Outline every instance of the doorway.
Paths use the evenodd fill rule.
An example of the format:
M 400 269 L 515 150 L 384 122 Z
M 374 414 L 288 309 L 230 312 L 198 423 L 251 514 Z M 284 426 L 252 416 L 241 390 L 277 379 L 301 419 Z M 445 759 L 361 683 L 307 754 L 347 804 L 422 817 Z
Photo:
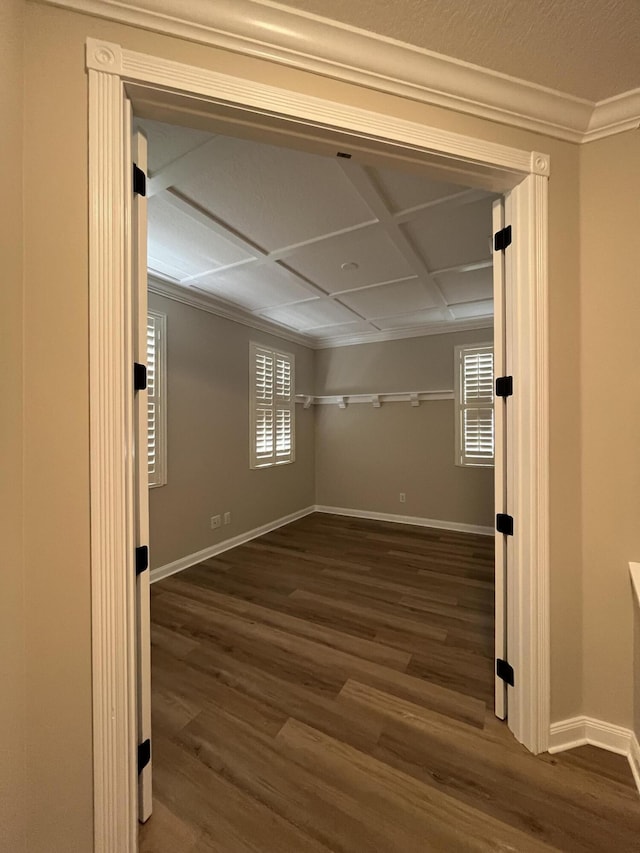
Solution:
M 131 296 L 131 281 L 123 281 L 118 271 L 130 263 L 130 233 L 125 228 L 126 195 L 118 176 L 126 174 L 131 159 L 122 119 L 123 82 L 139 114 L 167 119 L 179 104 L 207 122 L 207 109 L 234 121 L 249 119 L 267 133 L 297 132 L 312 140 L 330 137 L 334 145 L 357 142 L 366 150 L 417 161 L 441 175 L 455 175 L 466 183 L 510 193 L 513 248 L 505 279 L 513 284 L 513 309 L 506 321 L 515 324 L 513 374 L 524 378 L 513 397 L 513 453 L 517 478 L 510 510 L 517 526 L 513 541 L 514 571 L 506 597 L 520 604 L 518 624 L 509 624 L 510 661 L 517 675 L 509 705 L 510 724 L 517 738 L 535 752 L 545 748 L 548 729 L 547 511 L 546 396 L 546 237 L 545 226 L 548 159 L 530 152 L 519 152 L 397 121 L 391 130 L 385 117 L 283 93 L 274 112 L 274 91 L 193 69 L 192 90 L 176 93 L 175 81 L 184 69 L 150 57 L 144 69 L 134 63 L 125 71 L 113 74 L 113 46 L 89 44 L 90 90 L 90 192 L 107 203 L 91 206 L 92 384 L 98 402 L 92 412 L 92 575 L 94 579 L 94 672 L 96 680 L 96 771 L 102 779 L 106 766 L 123 785 L 120 789 L 101 785 L 96 788 L 97 830 L 122 841 L 112 845 L 122 850 L 133 849 L 131 819 L 135 777 L 131 746 L 134 712 L 135 663 L 133 657 L 132 578 L 122 575 L 122 566 L 133 566 L 132 526 L 127 522 L 133 483 L 130 463 L 104 464 L 112 459 L 127 460 L 132 433 L 131 325 L 126 323 Z M 114 614 L 114 601 L 123 604 L 120 614 Z M 324 116 L 322 127 L 316 122 L 318 113 Z M 107 718 L 117 720 L 115 725 L 105 726 Z M 112 790 L 121 790 L 116 803 Z M 100 709 L 117 711 L 110 717 Z M 106 314 L 116 322 L 103 323 Z M 112 429 L 116 413 L 119 427 Z

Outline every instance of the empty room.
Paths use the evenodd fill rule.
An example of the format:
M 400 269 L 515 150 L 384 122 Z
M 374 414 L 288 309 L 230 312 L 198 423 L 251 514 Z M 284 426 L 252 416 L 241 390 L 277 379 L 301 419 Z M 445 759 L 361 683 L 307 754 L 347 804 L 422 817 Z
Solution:
M 514 685 L 506 654 L 506 548 L 495 518 L 506 489 L 507 420 L 495 416 L 513 389 L 495 395 L 494 342 L 494 273 L 500 249 L 493 231 L 502 202 L 497 193 L 435 178 L 418 165 L 296 140 L 265 139 L 139 120 L 136 127 L 147 141 L 148 307 L 146 334 L 150 573 L 150 725 L 141 774 L 141 850 L 372 850 L 477 849 L 508 843 L 519 849 L 597 849 L 610 832 L 620 787 L 632 795 L 628 767 L 598 762 L 586 747 L 570 758 L 536 763 L 508 729 L 507 685 Z M 605 819 L 595 828 L 580 797 L 585 776 L 599 779 Z M 504 354 L 506 333 L 503 322 L 495 346 Z M 562 789 L 566 799 L 556 807 L 546 801 Z M 509 772 L 509 797 L 501 776 Z

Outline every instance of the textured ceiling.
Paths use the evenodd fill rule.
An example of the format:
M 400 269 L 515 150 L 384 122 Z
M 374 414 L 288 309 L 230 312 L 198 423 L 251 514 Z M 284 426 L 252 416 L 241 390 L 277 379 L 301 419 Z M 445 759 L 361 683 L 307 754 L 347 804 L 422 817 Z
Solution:
M 348 0 L 289 0 L 284 6 L 308 12 L 564 92 L 596 101 L 640 87 L 640 0 Z
M 148 216 L 149 220 L 148 269 L 156 277 L 214 297 L 247 313 L 318 341 L 392 332 L 396 336 L 459 324 L 490 325 L 493 312 L 490 242 L 492 196 L 487 192 L 427 179 L 419 175 L 362 165 L 354 159 L 324 156 L 145 120 L 139 123 L 149 140 Z

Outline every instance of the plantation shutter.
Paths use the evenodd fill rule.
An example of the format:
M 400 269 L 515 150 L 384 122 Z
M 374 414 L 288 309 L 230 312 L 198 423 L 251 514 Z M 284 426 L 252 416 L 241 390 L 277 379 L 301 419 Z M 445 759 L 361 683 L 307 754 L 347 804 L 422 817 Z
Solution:
M 250 346 L 251 374 L 251 452 L 250 456 L 251 468 L 257 468 L 294 461 L 295 398 L 294 393 L 294 360 L 292 355 L 270 350 L 253 343 Z
M 147 359 L 147 448 L 148 482 L 149 486 L 157 486 L 166 484 L 165 390 L 165 360 L 166 316 L 156 312 L 148 312 L 147 319 L 146 353 Z
M 493 464 L 494 456 L 494 388 L 493 347 L 489 345 L 470 347 L 457 347 L 457 409 L 457 462 L 462 465 L 481 466 L 489 466 Z

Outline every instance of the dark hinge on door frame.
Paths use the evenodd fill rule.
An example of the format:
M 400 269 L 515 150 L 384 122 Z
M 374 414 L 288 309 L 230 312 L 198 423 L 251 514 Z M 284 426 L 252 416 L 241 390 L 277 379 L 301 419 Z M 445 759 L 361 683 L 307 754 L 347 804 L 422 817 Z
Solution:
M 146 196 L 146 175 L 144 171 L 138 167 L 136 163 L 133 163 L 133 193 L 142 196 Z
M 500 678 L 507 684 L 514 687 L 514 671 L 512 666 L 505 660 L 498 658 L 496 661 L 496 675 Z
M 138 745 L 138 773 L 139 775 L 149 763 L 151 759 L 151 743 L 150 739 L 147 739 Z
M 146 390 L 147 386 L 147 367 L 143 364 L 135 362 L 134 365 L 134 391 Z
M 512 241 L 512 227 L 509 225 L 496 232 L 494 236 L 494 249 L 496 252 L 501 251 L 505 251 L 507 247 L 511 245 Z
M 148 546 L 145 545 L 136 547 L 135 554 L 135 558 L 136 576 L 147 570 L 149 565 L 149 551 Z
M 496 378 L 495 383 L 495 396 L 505 398 L 513 395 L 513 376 L 504 376 Z
M 498 513 L 496 516 L 496 531 L 505 535 L 512 536 L 514 531 L 514 521 L 512 516 L 505 513 Z

